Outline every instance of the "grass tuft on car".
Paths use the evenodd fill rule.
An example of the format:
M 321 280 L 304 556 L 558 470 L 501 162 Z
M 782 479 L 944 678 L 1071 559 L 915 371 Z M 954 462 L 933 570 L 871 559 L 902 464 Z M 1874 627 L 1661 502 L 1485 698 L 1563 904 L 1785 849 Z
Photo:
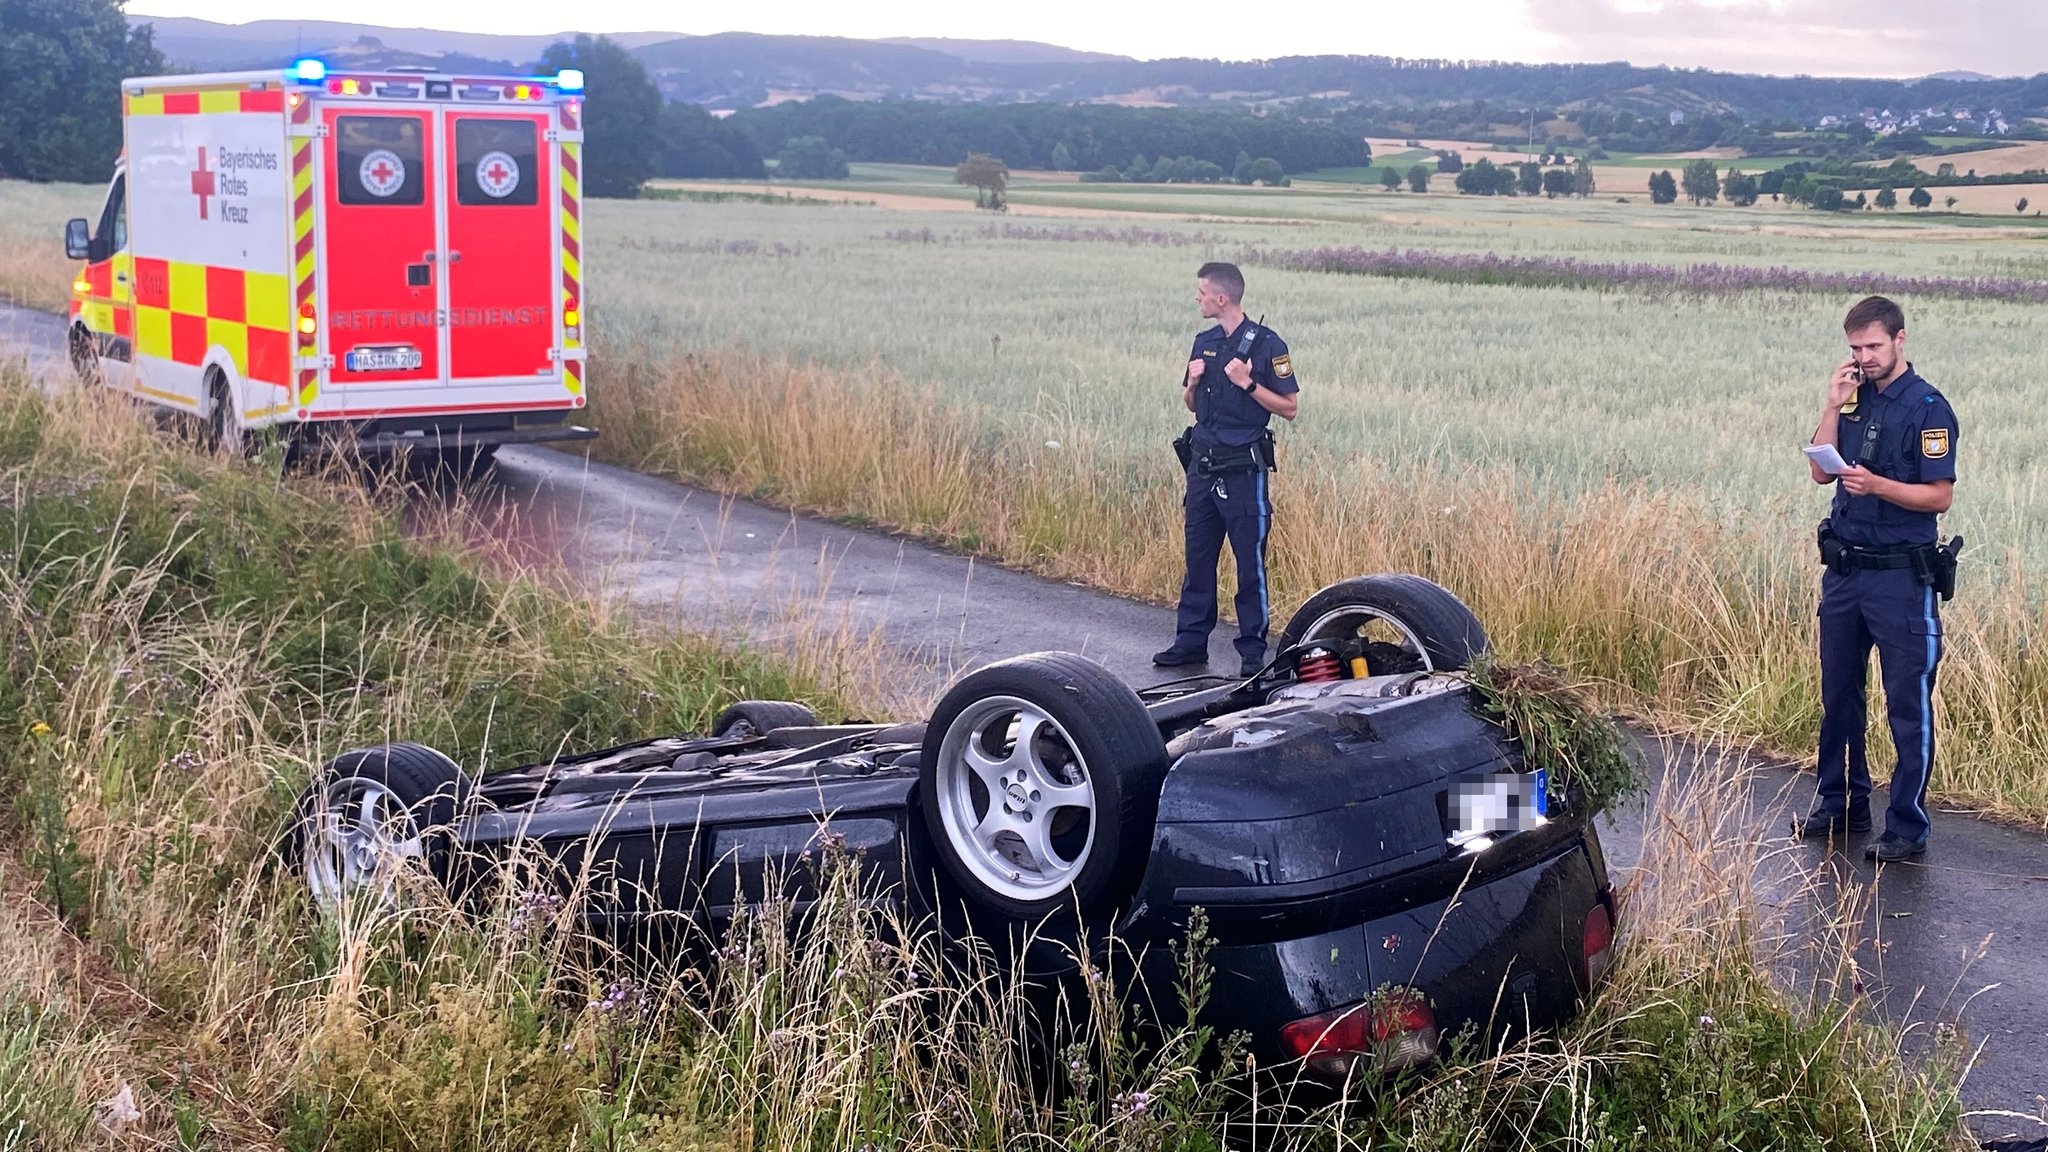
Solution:
M 1476 659 L 1467 672 L 1481 714 L 1502 724 L 1521 746 L 1528 769 L 1546 771 L 1551 798 L 1561 800 L 1573 787 L 1581 790 L 1591 811 L 1598 812 L 1641 795 L 1648 781 L 1645 767 L 1618 723 L 1588 706 L 1583 689 L 1556 670 L 1540 664 L 1506 664 L 1488 655 Z

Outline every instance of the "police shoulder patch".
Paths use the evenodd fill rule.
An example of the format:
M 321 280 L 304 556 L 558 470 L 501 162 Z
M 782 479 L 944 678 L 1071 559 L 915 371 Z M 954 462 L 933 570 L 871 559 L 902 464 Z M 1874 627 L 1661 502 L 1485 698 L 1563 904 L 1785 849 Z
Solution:
M 1292 377 L 1293 371 L 1289 355 L 1283 354 L 1274 358 L 1272 362 L 1272 369 L 1275 376 L 1281 378 Z
M 1923 430 L 1921 437 L 1921 448 L 1924 457 L 1930 459 L 1943 459 L 1950 453 L 1950 433 L 1948 428 L 1931 428 Z

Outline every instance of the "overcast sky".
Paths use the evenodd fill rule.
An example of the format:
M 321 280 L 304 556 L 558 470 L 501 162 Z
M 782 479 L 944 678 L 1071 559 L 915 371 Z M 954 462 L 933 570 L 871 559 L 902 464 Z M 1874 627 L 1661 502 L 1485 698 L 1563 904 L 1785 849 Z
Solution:
M 872 0 L 858 4 L 820 0 L 751 0 L 743 5 L 649 0 L 493 0 L 316 0 L 289 6 L 270 0 L 130 0 L 131 13 L 191 17 L 236 23 L 285 15 L 397 26 L 537 34 L 575 29 L 594 32 L 665 30 L 697 34 L 728 31 L 868 37 L 909 36 L 1035 40 L 1144 58 L 1195 56 L 1243 59 L 1331 53 L 1526 61 L 1610 61 L 1783 74 L 1908 76 L 1958 69 L 2008 76 L 2048 70 L 2048 0 L 1947 0 L 1941 3 L 1886 3 L 1869 0 L 1350 0 L 1191 0 L 1175 4 L 1059 0 L 995 3 L 979 0 Z

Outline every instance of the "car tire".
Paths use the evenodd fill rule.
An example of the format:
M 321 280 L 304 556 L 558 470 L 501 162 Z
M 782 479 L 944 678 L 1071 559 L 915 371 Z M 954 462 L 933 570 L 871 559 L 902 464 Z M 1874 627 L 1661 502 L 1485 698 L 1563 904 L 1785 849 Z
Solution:
M 1157 726 L 1133 690 L 1099 664 L 1072 654 L 1042 652 L 992 664 L 966 674 L 950 687 L 932 713 L 920 756 L 919 807 L 941 872 L 970 905 L 1015 922 L 1096 925 L 1134 892 L 1148 860 L 1167 755 Z M 1019 725 L 1029 725 L 1035 737 L 1027 743 L 1016 738 Z
M 98 382 L 101 377 L 100 360 L 94 339 L 84 325 L 74 325 L 68 332 L 68 354 L 71 367 L 81 382 L 89 384 Z
M 712 736 L 717 737 L 740 734 L 735 731 L 743 724 L 757 737 L 778 728 L 818 726 L 820 719 L 812 709 L 800 703 L 787 701 L 742 700 L 734 703 L 719 714 L 712 727 Z
M 1357 629 L 1374 619 L 1385 621 L 1403 636 L 1402 646 L 1414 658 L 1420 671 L 1445 672 L 1462 670 L 1489 649 L 1489 640 L 1477 616 L 1451 592 L 1424 578 L 1408 574 L 1391 573 L 1354 577 L 1324 587 L 1297 609 L 1276 641 L 1281 651 L 1312 639 L 1330 639 L 1357 634 Z M 1412 670 L 1398 667 L 1374 672 Z
M 209 451 L 223 452 L 233 459 L 244 459 L 251 455 L 251 438 L 233 407 L 232 394 L 225 380 L 215 371 L 209 374 L 208 398 L 209 403 L 204 432 L 205 446 Z
M 390 865 L 421 867 L 438 883 L 447 882 L 453 846 L 453 824 L 470 800 L 473 786 L 468 776 L 446 755 L 418 743 L 395 743 L 348 751 L 327 762 L 300 800 L 286 850 L 315 904 L 330 909 L 352 899 L 357 892 L 375 888 L 379 904 L 398 905 L 398 880 Z

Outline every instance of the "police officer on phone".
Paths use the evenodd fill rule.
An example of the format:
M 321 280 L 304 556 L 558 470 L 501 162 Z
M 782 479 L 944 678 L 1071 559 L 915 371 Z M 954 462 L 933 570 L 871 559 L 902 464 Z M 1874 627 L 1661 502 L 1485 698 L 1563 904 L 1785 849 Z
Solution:
M 1298 410 L 1298 386 L 1286 343 L 1274 332 L 1247 318 L 1241 306 L 1245 280 L 1234 264 L 1211 262 L 1198 269 L 1196 298 L 1202 317 L 1217 323 L 1196 337 L 1182 382 L 1184 404 L 1196 420 L 1174 445 L 1185 473 L 1184 526 L 1186 569 L 1173 644 L 1152 657 L 1157 666 L 1206 664 L 1209 638 L 1218 618 L 1217 564 L 1224 539 L 1228 538 L 1237 568 L 1236 608 L 1241 676 L 1255 675 L 1265 663 L 1268 620 L 1265 549 L 1272 519 L 1267 477 L 1274 465 L 1273 441 L 1268 425 L 1273 414 L 1292 421 Z
M 1823 715 L 1819 739 L 1816 805 L 1798 830 L 1814 838 L 1869 831 L 1872 825 L 1865 743 L 1869 654 L 1874 646 L 1879 656 L 1890 729 L 1897 754 L 1882 837 L 1866 849 L 1868 858 L 1894 862 L 1923 854 L 1930 830 L 1925 798 L 1934 755 L 1932 694 L 1943 642 L 1938 603 L 1951 597 L 1960 538 L 1938 546 L 1937 519 L 1952 503 L 1960 428 L 1949 402 L 1904 359 L 1906 322 L 1898 304 L 1874 295 L 1852 307 L 1844 324 L 1851 356 L 1831 376 L 1813 445 L 1834 445 L 1841 460 L 1810 464 L 1814 482 L 1837 485 L 1830 512 L 1818 531 L 1824 571 L 1819 611 L 1819 645 Z

